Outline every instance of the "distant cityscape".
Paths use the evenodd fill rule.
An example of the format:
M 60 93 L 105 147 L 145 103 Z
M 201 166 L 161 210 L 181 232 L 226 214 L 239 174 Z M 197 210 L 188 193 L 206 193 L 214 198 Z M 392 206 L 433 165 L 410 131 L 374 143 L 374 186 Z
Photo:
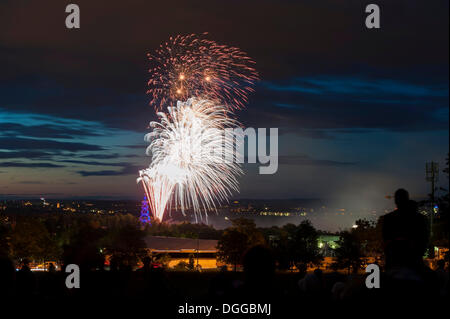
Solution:
M 337 231 L 350 228 L 356 220 L 361 219 L 376 220 L 382 215 L 390 211 L 389 207 L 383 208 L 357 208 L 339 207 L 328 205 L 325 201 L 316 199 L 263 200 L 253 199 L 239 199 L 218 207 L 217 212 L 211 211 L 197 222 L 209 224 L 216 228 L 221 229 L 228 227 L 231 219 L 241 217 L 253 219 L 258 227 L 279 226 L 289 223 L 297 224 L 303 220 L 309 219 L 318 229 L 328 231 Z M 139 215 L 142 201 L 130 200 L 62 200 L 39 198 L 41 199 L 15 200 L 0 200 L 0 211 L 9 214 L 27 215 L 32 214 L 67 213 L 105 215 L 126 214 Z M 196 222 L 193 214 L 189 209 L 184 215 L 178 207 L 173 206 L 167 216 L 167 222 L 171 223 L 190 222 Z

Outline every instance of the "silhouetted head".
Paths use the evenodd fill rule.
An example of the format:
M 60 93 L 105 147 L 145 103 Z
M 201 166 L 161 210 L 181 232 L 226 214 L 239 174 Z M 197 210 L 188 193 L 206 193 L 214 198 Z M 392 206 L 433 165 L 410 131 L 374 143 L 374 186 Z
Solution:
M 113 256 L 110 260 L 110 271 L 117 271 L 118 269 L 119 264 L 117 258 Z
M 3 295 L 8 295 L 9 292 L 10 294 L 14 285 L 15 270 L 13 262 L 9 259 L 10 258 L 0 256 L 0 297 Z
M 307 274 L 305 277 L 299 280 L 298 285 L 301 292 L 308 295 L 313 295 L 317 294 L 321 292 L 323 288 L 322 283 L 320 278 L 319 278 L 314 274 Z
M 322 279 L 322 270 L 318 268 L 314 270 L 314 276 L 315 274 L 317 278 Z
M 151 263 L 151 258 L 147 256 L 145 257 L 144 257 L 142 261 L 144 266 L 144 268 L 149 268 Z
M 271 252 L 269 249 L 263 246 L 254 246 L 247 251 L 244 256 L 243 261 L 244 272 L 248 280 L 259 280 L 263 281 L 269 279 L 274 275 L 275 269 L 275 262 Z
M 395 193 L 395 203 L 398 208 L 403 208 L 407 206 L 409 201 L 409 192 L 404 189 L 398 189 Z
M 333 286 L 331 290 L 332 295 L 333 299 L 333 300 L 337 301 L 341 300 L 341 297 L 342 293 L 345 289 L 345 283 L 341 282 L 336 282 Z
M 0 256 L 0 274 L 1 276 L 6 275 L 14 275 L 14 271 L 15 271 L 13 262 L 9 259 L 10 258 Z

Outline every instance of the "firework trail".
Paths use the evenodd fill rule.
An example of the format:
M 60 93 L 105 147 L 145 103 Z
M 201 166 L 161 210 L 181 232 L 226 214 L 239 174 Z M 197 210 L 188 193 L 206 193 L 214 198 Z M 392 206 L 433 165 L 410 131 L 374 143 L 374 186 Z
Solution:
M 185 102 L 177 102 L 177 107 L 168 107 L 168 113 L 158 112 L 160 121 L 149 123 L 154 130 L 146 135 L 146 139 L 151 142 L 147 150 L 152 159 L 149 168 L 140 171 L 138 181 L 142 182 L 151 206 L 154 217 L 158 220 L 162 220 L 167 206 L 170 202 L 172 194 L 175 203 L 180 206 L 183 213 L 189 208 L 193 209 L 196 218 L 202 218 L 202 212 L 207 216 L 207 212 L 216 209 L 216 204 L 227 200 L 233 191 L 238 191 L 238 185 L 237 176 L 243 173 L 236 159 L 237 155 L 234 151 L 234 135 L 225 133 L 225 129 L 231 129 L 236 127 L 240 124 L 231 118 L 231 113 L 224 105 L 220 105 L 212 101 L 194 98 L 190 98 Z
M 159 112 L 168 105 L 173 105 L 180 100 L 185 101 L 189 98 L 194 97 L 221 102 L 228 110 L 242 109 L 247 102 L 249 93 L 253 91 L 254 82 L 258 79 L 258 74 L 253 67 L 254 61 L 237 48 L 218 44 L 213 41 L 204 38 L 206 33 L 199 36 L 194 34 L 183 36 L 179 35 L 170 38 L 168 42 L 164 43 L 152 54 L 148 54 L 149 59 L 152 66 L 149 70 L 150 76 L 148 83 L 149 88 L 147 92 L 151 97 L 150 104 Z
M 154 220 L 162 221 L 167 205 L 169 200 L 172 195 L 173 189 L 175 187 L 176 181 L 172 179 L 164 174 L 164 169 L 155 165 L 151 165 L 148 169 L 142 170 L 139 172 L 140 178 L 139 176 L 138 181 L 142 182 L 147 198 L 149 198 L 149 202 Z M 162 173 L 159 172 L 161 169 Z

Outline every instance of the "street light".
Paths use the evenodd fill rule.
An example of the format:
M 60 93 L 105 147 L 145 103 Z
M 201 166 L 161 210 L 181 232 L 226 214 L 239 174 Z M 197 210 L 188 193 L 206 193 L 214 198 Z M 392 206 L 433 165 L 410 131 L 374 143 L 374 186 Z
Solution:
M 431 161 L 433 162 L 427 162 L 426 165 L 426 181 L 427 181 L 431 183 L 431 190 L 430 197 L 431 201 L 430 224 L 430 240 L 432 239 L 433 233 L 433 215 L 438 211 L 436 210 L 435 209 L 435 188 L 436 190 L 435 184 L 438 180 L 439 174 L 439 164 L 436 162 Z M 434 255 L 434 250 L 430 250 L 431 254 Z

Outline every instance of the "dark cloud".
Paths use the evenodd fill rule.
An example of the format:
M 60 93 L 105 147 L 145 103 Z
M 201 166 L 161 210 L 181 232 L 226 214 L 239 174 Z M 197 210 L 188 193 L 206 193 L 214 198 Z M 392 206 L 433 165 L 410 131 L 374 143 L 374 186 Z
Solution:
M 64 162 L 77 164 L 100 165 L 106 165 L 102 162 L 75 160 L 67 160 L 55 159 L 55 156 L 64 158 L 66 157 L 73 158 L 74 154 L 70 152 L 63 153 L 58 150 L 53 150 L 48 152 L 34 151 L 0 151 L 0 159 L 13 159 L 17 158 L 28 159 L 39 159 L 52 160 L 60 162 Z M 134 158 L 139 156 L 132 154 L 120 154 L 116 153 L 112 154 L 107 154 L 97 153 L 99 154 L 94 154 L 78 155 L 77 157 L 81 159 L 90 159 L 103 160 L 123 158 Z M 116 164 L 114 162 L 112 166 L 122 165 L 120 163 Z
M 35 184 L 37 185 L 42 184 L 46 184 L 40 181 L 20 181 L 16 183 L 19 184 Z
M 357 164 L 352 162 L 346 162 L 331 160 L 316 159 L 312 158 L 307 155 L 292 155 L 288 156 L 279 156 L 278 164 L 283 165 L 296 165 L 301 166 L 305 165 L 318 166 L 351 166 Z
M 387 111 L 385 118 L 397 117 L 400 112 L 390 111 L 393 104 L 397 105 L 410 114 L 398 125 L 430 128 L 420 109 L 434 107 L 435 101 L 429 97 L 416 106 L 408 104 L 406 98 L 395 101 L 388 98 L 389 83 L 381 81 L 392 80 L 420 87 L 412 91 L 405 87 L 408 93 L 421 92 L 420 88 L 434 84 L 448 87 L 448 1 L 441 0 L 430 3 L 416 0 L 396 2 L 381 0 L 377 3 L 383 8 L 382 29 L 369 31 L 364 27 L 365 3 L 354 1 L 343 4 L 338 1 L 285 1 L 253 0 L 214 2 L 204 0 L 184 1 L 145 2 L 134 0 L 127 1 L 127 12 L 123 12 L 122 7 L 106 1 L 78 1 L 83 13 L 83 25 L 76 33 L 66 29 L 61 18 L 64 6 L 57 0 L 47 0 L 25 6 L 12 2 L 1 3 L 0 28 L 1 47 L 0 60 L 5 62 L 0 77 L 2 106 L 9 110 L 33 112 L 61 117 L 100 121 L 109 126 L 145 132 L 148 124 L 155 117 L 145 95 L 148 65 L 145 54 L 174 34 L 209 31 L 211 39 L 240 47 L 256 60 L 262 79 L 283 90 L 275 92 L 260 85 L 251 100 L 247 111 L 239 112 L 239 116 L 251 117 L 256 126 L 267 126 L 271 118 L 278 124 L 290 127 L 331 126 L 337 117 L 337 127 L 394 127 L 393 121 L 388 121 L 380 115 Z M 351 82 L 340 83 L 329 81 L 324 84 L 305 80 L 318 75 L 347 77 L 351 80 L 359 78 L 361 74 L 373 78 L 372 85 Z M 377 101 L 353 100 L 365 92 L 380 93 L 380 83 L 382 89 Z M 274 104 L 295 107 L 283 116 Z M 320 99 L 325 88 L 327 93 L 338 93 L 335 99 Z M 286 91 L 287 85 L 293 79 L 304 79 L 296 82 L 294 92 Z M 353 95 L 342 99 L 342 89 Z M 342 109 L 338 117 L 329 108 Z M 292 116 L 304 117 L 297 122 L 291 123 Z
M 448 82 L 418 85 L 408 80 L 374 79 L 357 76 L 322 76 L 309 78 L 297 78 L 280 82 L 261 83 L 262 88 L 255 97 L 252 104 L 240 117 L 245 125 L 255 127 L 268 126 L 280 128 L 280 134 L 287 133 L 294 133 L 311 138 L 332 139 L 334 134 L 342 132 L 351 133 L 359 133 L 377 129 L 382 129 L 392 131 L 419 131 L 448 130 L 448 116 L 436 116 L 448 109 Z
M 122 171 L 104 170 L 100 170 L 102 171 L 78 171 L 77 173 L 82 176 L 84 177 L 95 176 L 115 176 L 126 175 L 129 173 L 125 173 Z
M 100 159 L 111 159 L 124 158 L 128 158 L 137 157 L 137 155 L 133 154 L 122 154 L 114 153 L 112 154 L 92 154 L 82 155 L 78 156 L 81 158 Z
M 112 170 L 89 171 L 77 171 L 78 174 L 84 177 L 97 176 L 114 176 L 131 175 L 133 174 L 137 176 L 138 172 L 143 167 L 139 167 L 131 164 L 125 164 L 122 168 L 122 169 L 118 171 Z
M 51 140 L 13 137 L 8 138 L 4 137 L 0 137 L 0 149 L 13 150 L 37 150 L 35 149 L 48 150 L 71 151 L 71 152 L 84 151 L 92 151 L 103 150 L 103 147 L 96 145 L 74 142 L 63 142 Z
M 54 138 L 73 139 L 74 137 L 87 136 L 97 136 L 102 135 L 91 130 L 76 129 L 69 127 L 65 126 L 51 125 L 34 125 L 28 126 L 16 123 L 0 123 L 0 131 L 3 136 L 7 135 L 10 136 L 21 136 L 37 138 Z
M 84 165 L 103 166 L 111 166 L 122 167 L 128 164 L 129 163 L 120 163 L 102 162 L 91 161 L 73 160 L 59 160 L 58 162 L 64 163 L 68 163 Z
M 25 158 L 23 159 L 50 159 L 51 157 L 54 153 L 49 152 L 31 151 L 12 151 L 8 152 L 0 151 L 0 159 Z
M 133 145 L 120 145 L 120 147 L 128 148 L 133 149 L 144 149 L 149 146 L 147 145 L 149 144 L 135 144 Z
M 329 130 L 315 129 L 305 129 L 295 126 L 289 127 L 291 126 L 280 126 L 281 129 L 280 129 L 278 133 L 281 137 L 281 135 L 290 134 L 294 134 L 299 135 L 306 138 L 317 139 L 321 139 L 332 140 L 336 137 L 332 134 L 336 131 Z
M 66 166 L 64 166 L 50 163 L 38 163 L 34 162 L 32 163 L 14 162 L 0 162 L 0 167 L 4 167 L 23 168 L 61 168 Z

